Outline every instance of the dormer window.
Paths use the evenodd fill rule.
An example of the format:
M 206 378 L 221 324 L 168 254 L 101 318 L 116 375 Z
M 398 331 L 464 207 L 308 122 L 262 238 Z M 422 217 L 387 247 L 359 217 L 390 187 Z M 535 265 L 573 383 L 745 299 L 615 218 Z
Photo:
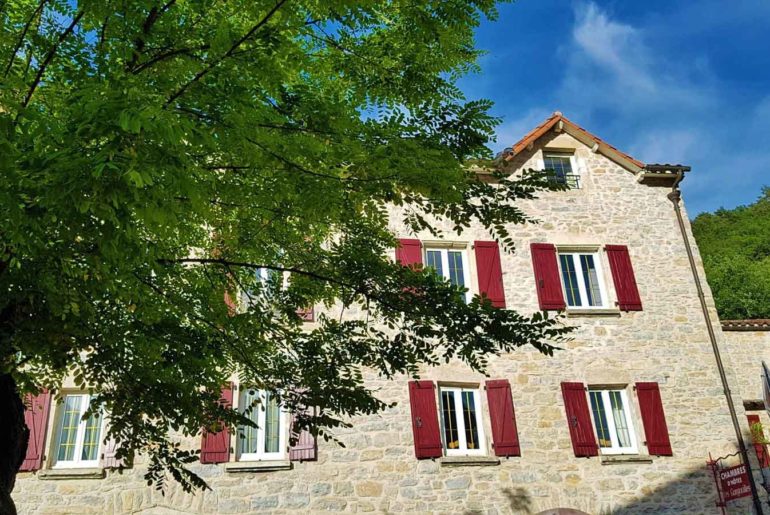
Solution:
M 549 152 L 544 152 L 543 158 L 544 166 L 544 170 L 553 172 L 554 176 L 550 177 L 550 180 L 559 184 L 565 184 L 571 189 L 580 189 L 580 176 L 573 171 L 577 168 L 574 166 L 574 155 L 569 153 Z

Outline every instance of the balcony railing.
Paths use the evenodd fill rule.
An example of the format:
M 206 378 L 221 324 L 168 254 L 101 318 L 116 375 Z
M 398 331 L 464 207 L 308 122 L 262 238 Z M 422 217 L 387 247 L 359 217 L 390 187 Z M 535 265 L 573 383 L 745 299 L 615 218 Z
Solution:
M 569 189 L 580 189 L 580 176 L 576 174 L 566 174 L 562 175 L 553 175 L 549 177 L 549 181 L 559 184 L 566 184 Z

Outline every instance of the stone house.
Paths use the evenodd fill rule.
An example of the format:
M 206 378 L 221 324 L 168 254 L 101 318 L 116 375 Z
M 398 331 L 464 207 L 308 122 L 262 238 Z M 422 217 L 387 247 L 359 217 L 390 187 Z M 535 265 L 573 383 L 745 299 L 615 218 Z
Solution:
M 78 422 L 88 397 L 66 385 L 64 402 L 52 406 L 50 398 L 38 397 L 30 421 L 33 438 L 13 495 L 20 513 L 137 513 L 141 514 L 292 512 L 545 513 L 717 513 L 717 490 L 705 460 L 737 452 L 736 438 L 686 248 L 669 194 L 681 179 L 686 167 L 645 165 L 574 124 L 557 112 L 500 156 L 500 165 L 512 173 L 524 169 L 552 169 L 570 189 L 543 193 L 539 199 L 520 204 L 541 223 L 513 227 L 516 253 L 503 252 L 479 223 L 457 238 L 447 225 L 447 239 L 438 241 L 427 234 L 407 234 L 395 209 L 392 230 L 403 239 L 395 257 L 405 264 L 421 263 L 469 289 L 469 294 L 486 293 L 496 305 L 524 312 L 562 311 L 575 332 L 565 348 L 549 358 L 528 347 L 491 361 L 487 378 L 456 362 L 423 370 L 418 383 L 404 377 L 388 381 L 371 377 L 381 399 L 398 404 L 379 415 L 351 419 L 352 427 L 337 433 L 345 448 L 304 435 L 295 447 L 288 448 L 288 415 L 261 392 L 235 386 L 222 392 L 237 408 L 259 398 L 266 408 L 254 415 L 260 427 L 238 436 L 222 432 L 185 443 L 201 449 L 201 463 L 192 467 L 212 488 L 206 492 L 186 493 L 172 482 L 164 495 L 145 485 L 141 456 L 130 469 L 115 470 L 114 449 L 101 441 L 99 423 Z M 694 263 L 703 284 L 714 338 L 722 351 L 733 402 L 747 440 L 750 436 L 747 413 L 769 423 L 761 403 L 761 357 L 770 361 L 770 325 L 755 322 L 719 322 L 696 248 Z M 748 513 L 752 502 L 749 497 L 729 503 L 729 512 Z M 755 449 L 749 444 L 754 471 L 758 469 Z M 684 230 L 694 247 L 689 225 L 684 215 Z

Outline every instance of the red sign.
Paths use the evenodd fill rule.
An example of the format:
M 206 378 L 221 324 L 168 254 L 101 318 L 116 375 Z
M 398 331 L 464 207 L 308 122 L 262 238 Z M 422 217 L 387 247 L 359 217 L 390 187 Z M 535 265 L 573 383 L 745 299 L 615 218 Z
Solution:
M 721 483 L 722 497 L 724 502 L 751 495 L 751 489 L 745 465 L 741 464 L 736 466 L 726 468 L 719 470 L 719 478 Z

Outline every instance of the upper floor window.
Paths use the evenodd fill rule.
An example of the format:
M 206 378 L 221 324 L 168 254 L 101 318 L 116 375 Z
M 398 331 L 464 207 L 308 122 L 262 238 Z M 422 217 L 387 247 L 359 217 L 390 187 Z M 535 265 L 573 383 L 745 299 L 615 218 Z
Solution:
M 444 448 L 447 456 L 458 455 L 482 455 L 486 453 L 481 415 L 479 388 L 440 387 L 441 421 Z
M 595 252 L 559 252 L 559 263 L 567 306 L 577 308 L 599 308 L 606 307 L 607 297 L 604 291 L 603 278 L 599 261 L 599 254 Z
M 64 396 L 58 407 L 54 452 L 55 460 L 54 466 L 62 468 L 81 467 L 97 467 L 99 463 L 99 452 L 102 428 L 102 418 L 99 413 L 92 414 L 89 418 L 83 419 L 84 414 L 89 406 L 90 396 L 86 394 L 69 394 Z
M 275 460 L 284 459 L 286 443 L 286 416 L 274 396 L 267 392 L 251 388 L 243 388 L 239 397 L 239 410 L 247 416 L 257 427 L 243 425 L 238 428 L 238 460 L 243 461 Z
M 573 167 L 574 155 L 567 153 L 561 153 L 547 152 L 543 154 L 544 170 L 552 171 L 555 175 L 550 179 L 560 184 L 565 184 L 571 189 L 580 189 L 580 176 L 573 171 L 577 167 Z
M 599 446 L 603 454 L 637 454 L 638 450 L 634 428 L 630 415 L 627 394 L 625 389 L 589 389 L 589 399 Z
M 425 266 L 434 269 L 437 274 L 447 280 L 453 285 L 467 289 L 470 285 L 467 254 L 465 250 L 448 248 L 427 248 L 425 251 Z M 466 293 L 466 300 L 468 300 L 468 293 Z

